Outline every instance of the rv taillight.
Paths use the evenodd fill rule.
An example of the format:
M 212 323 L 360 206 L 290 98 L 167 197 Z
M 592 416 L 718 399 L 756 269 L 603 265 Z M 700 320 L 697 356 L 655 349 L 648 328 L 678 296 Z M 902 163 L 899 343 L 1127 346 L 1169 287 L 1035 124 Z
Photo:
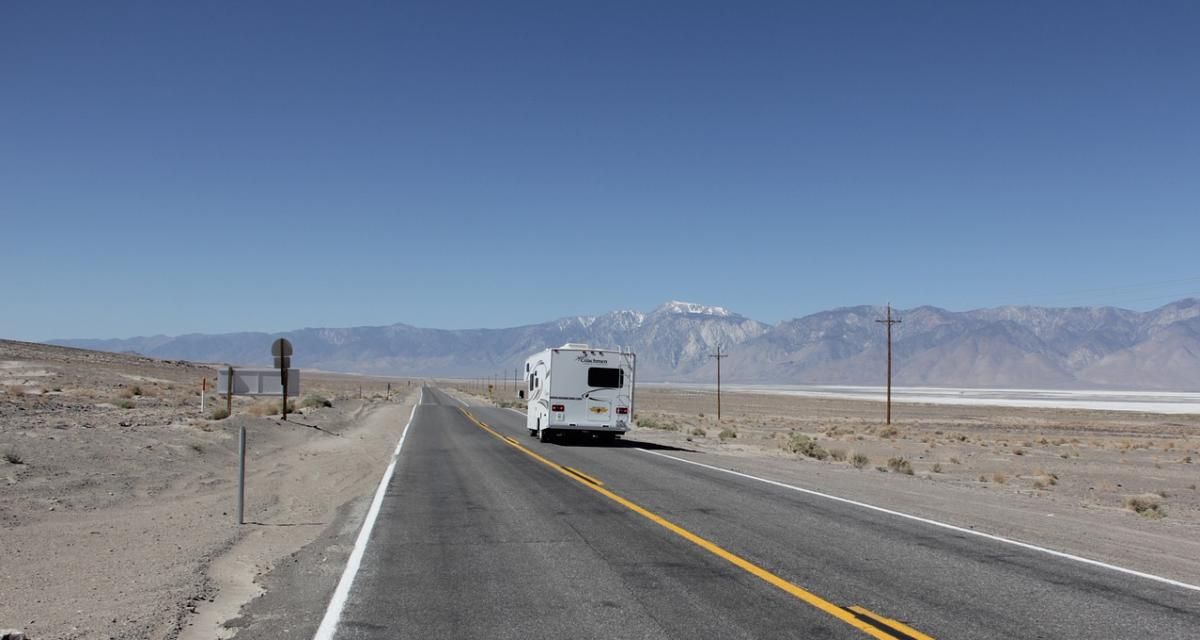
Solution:
M 550 408 L 554 412 L 564 412 L 565 410 L 565 406 L 561 404 L 555 404 Z
M 629 411 L 627 407 L 619 407 L 616 409 L 616 413 L 620 415 L 624 415 L 628 414 Z

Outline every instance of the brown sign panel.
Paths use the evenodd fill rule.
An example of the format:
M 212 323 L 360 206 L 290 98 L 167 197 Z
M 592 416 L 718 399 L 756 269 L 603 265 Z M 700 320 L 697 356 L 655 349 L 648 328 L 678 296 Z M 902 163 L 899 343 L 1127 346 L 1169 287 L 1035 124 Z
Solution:
M 274 357 L 287 357 L 293 355 L 293 351 L 292 344 L 287 339 L 279 338 L 272 343 L 271 352 Z

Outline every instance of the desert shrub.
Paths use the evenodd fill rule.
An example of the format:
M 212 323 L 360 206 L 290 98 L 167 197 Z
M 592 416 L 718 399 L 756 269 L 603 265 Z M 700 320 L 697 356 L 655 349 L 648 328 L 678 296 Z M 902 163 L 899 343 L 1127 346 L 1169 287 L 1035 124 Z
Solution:
M 204 454 L 204 448 L 202 444 L 198 443 L 194 443 L 189 446 L 192 450 L 199 454 Z
M 307 394 L 301 403 L 301 407 L 308 408 L 332 407 L 333 406 L 332 402 L 323 396 L 318 394 Z
M 24 464 L 24 457 L 14 448 L 6 448 L 1 455 L 5 461 L 11 464 L 18 465 Z
M 6 392 L 9 396 L 20 397 L 26 395 L 24 387 L 17 385 L 19 386 L 11 386 L 7 387 Z
M 1020 448 L 1016 448 L 1013 452 L 1015 456 L 1023 456 L 1025 452 L 1024 449 Z
M 907 475 L 913 475 L 913 469 L 909 461 L 902 457 L 892 457 L 887 462 L 887 466 L 890 471 Z
M 992 477 L 992 481 L 998 484 L 1005 484 L 1007 481 L 1007 476 L 1002 473 L 994 473 Z
M 718 435 L 718 437 L 722 442 L 729 439 L 733 439 L 737 438 L 737 434 L 736 430 L 729 428 L 723 428 Z
M 1125 507 L 1142 516 L 1147 518 L 1156 519 L 1165 517 L 1166 513 L 1165 509 L 1161 503 L 1161 497 L 1156 494 L 1144 494 L 1135 496 L 1127 496 L 1124 501 Z
M 935 463 L 932 467 L 931 469 L 933 473 L 942 473 L 943 469 L 941 464 L 939 463 Z
M 670 431 L 676 431 L 680 428 L 676 424 L 664 421 L 660 421 L 647 417 L 636 418 L 637 425 L 642 428 L 655 429 Z
M 278 400 L 266 400 L 251 406 L 248 410 L 249 414 L 261 417 L 278 415 L 282 412 L 283 404 L 282 399 Z M 287 406 L 288 412 L 295 412 L 295 404 L 293 400 L 289 400 Z
M 247 412 L 252 415 L 262 417 L 272 415 L 277 415 L 280 411 L 280 403 L 277 401 L 268 401 L 256 402 L 248 408 Z
M 865 454 L 859 453 L 853 453 L 850 458 L 851 465 L 860 470 L 869 465 L 869 458 Z
M 878 431 L 878 436 L 882 438 L 895 438 L 899 433 L 898 429 L 895 426 L 887 425 Z
M 804 434 L 798 433 L 792 433 L 784 446 L 786 450 L 792 453 L 802 455 L 816 459 L 823 460 L 829 457 L 829 453 L 816 442 L 815 440 Z
M 122 409 L 133 409 L 136 405 L 132 400 L 128 399 L 119 399 L 114 402 L 114 405 Z
M 845 450 L 841 449 L 829 449 L 829 455 L 832 460 L 839 462 L 843 462 L 847 459 L 847 454 Z
M 211 420 L 222 420 L 228 418 L 230 415 L 229 411 L 224 407 L 220 407 L 213 410 L 210 416 Z
M 697 427 L 691 430 L 691 435 L 701 437 L 708 435 L 705 429 L 701 427 Z
M 961 464 L 961 461 L 956 457 L 952 457 L 949 459 L 949 463 L 957 465 Z
M 1056 474 L 1042 470 L 1038 470 L 1037 474 L 1037 480 L 1041 482 L 1045 486 L 1053 486 L 1058 484 L 1058 476 Z

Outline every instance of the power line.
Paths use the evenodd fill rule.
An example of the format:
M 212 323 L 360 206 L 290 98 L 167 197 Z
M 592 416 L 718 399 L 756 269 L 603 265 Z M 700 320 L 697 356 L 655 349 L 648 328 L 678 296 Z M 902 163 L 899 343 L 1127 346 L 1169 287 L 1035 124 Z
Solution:
M 716 360 L 717 368 L 717 422 L 720 423 L 721 419 L 721 359 L 728 357 L 728 354 L 721 354 L 721 345 L 717 344 L 717 353 L 707 356 Z
M 885 324 L 887 331 L 887 397 L 886 420 L 887 424 L 891 425 L 892 384 L 892 329 L 893 325 L 903 322 L 898 318 L 893 319 L 892 313 L 892 309 L 889 302 L 887 306 L 886 319 L 876 319 L 875 322 Z

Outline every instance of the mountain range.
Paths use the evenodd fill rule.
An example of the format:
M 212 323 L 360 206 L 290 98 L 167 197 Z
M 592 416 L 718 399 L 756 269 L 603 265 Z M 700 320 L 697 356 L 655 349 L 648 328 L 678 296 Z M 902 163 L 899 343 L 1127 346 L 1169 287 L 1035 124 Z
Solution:
M 287 337 L 295 346 L 294 366 L 357 373 L 443 377 L 510 376 L 531 352 L 569 342 L 633 349 L 638 355 L 638 378 L 643 381 L 714 381 L 714 354 L 718 343 L 730 355 L 721 365 L 725 382 L 878 385 L 885 381 L 886 343 L 884 327 L 875 321 L 886 314 L 882 306 L 861 306 L 832 309 L 770 326 L 719 307 L 672 301 L 649 312 L 617 311 L 598 316 L 580 316 L 513 328 L 457 330 L 420 328 L 404 324 L 346 328 L 307 328 L 279 334 L 256 333 L 198 334 L 111 339 L 54 340 L 54 344 L 191 361 L 270 365 L 269 346 L 274 337 Z M 1200 299 L 1184 299 L 1144 313 L 1112 307 L 1057 308 L 1010 306 L 958 312 L 927 306 L 895 311 L 901 320 L 894 328 L 894 383 L 906 386 L 1200 390 Z

